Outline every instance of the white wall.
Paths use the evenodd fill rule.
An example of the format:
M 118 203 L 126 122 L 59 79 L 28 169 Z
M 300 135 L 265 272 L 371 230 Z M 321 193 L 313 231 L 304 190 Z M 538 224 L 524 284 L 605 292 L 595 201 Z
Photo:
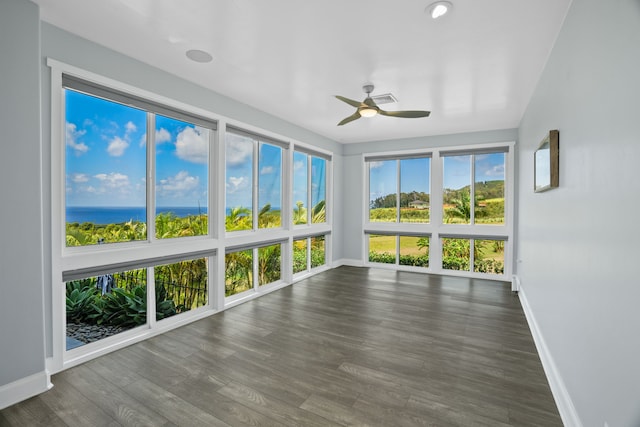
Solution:
M 638 163 L 640 159 L 640 3 L 636 0 L 574 0 L 538 86 L 522 121 L 519 133 L 519 182 L 518 273 L 522 280 L 523 294 L 530 307 L 549 355 L 545 368 L 556 368 L 558 382 L 569 392 L 559 398 L 567 425 L 604 426 L 640 426 L 640 280 L 638 266 L 640 262 L 640 179 Z M 533 194 L 533 152 L 549 129 L 560 129 L 560 187 L 545 193 Z
M 1 0 L 0 5 L 0 112 L 0 126 L 2 130 L 0 164 L 0 222 L 2 226 L 0 245 L 0 408 L 46 388 L 44 356 L 42 242 L 40 153 L 39 54 L 39 15 L 37 7 L 33 3 L 20 0 Z M 39 380 L 29 384 L 29 379 L 39 375 Z

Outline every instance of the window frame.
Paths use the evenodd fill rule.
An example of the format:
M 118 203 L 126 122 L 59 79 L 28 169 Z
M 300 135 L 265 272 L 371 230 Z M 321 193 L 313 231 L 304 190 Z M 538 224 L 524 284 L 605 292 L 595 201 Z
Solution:
M 65 81 L 70 77 L 96 90 L 130 98 L 134 104 L 146 101 L 155 108 L 168 107 L 156 113 L 194 124 L 215 123 L 219 127 L 219 119 L 207 111 L 52 59 L 47 57 L 47 64 L 51 70 L 51 241 L 52 305 L 51 309 L 52 329 L 52 356 L 46 361 L 50 372 L 57 372 L 118 348 L 133 340 L 139 340 L 205 315 L 220 306 L 219 295 L 212 285 L 217 269 L 219 242 L 217 238 L 218 205 L 215 165 L 219 142 L 219 132 L 210 127 L 209 136 L 207 185 L 208 191 L 208 230 L 206 235 L 184 237 L 172 239 L 157 239 L 155 235 L 155 144 L 147 144 L 146 159 L 146 181 L 147 239 L 98 245 L 66 247 L 66 212 L 65 189 L 66 159 L 65 126 Z M 66 350 L 65 339 L 66 333 L 65 278 L 82 276 L 90 277 L 106 271 L 121 271 L 139 268 L 148 268 L 147 299 L 147 322 L 144 326 L 123 332 L 116 338 L 111 337 L 73 349 Z M 153 267 L 176 261 L 188 260 L 207 257 L 207 304 L 176 316 L 156 321 L 154 308 L 155 302 L 154 286 L 149 286 L 153 278 Z M 155 120 L 147 120 L 147 142 L 155 129 Z M 114 102 L 122 103 L 122 98 L 116 99 L 89 92 L 79 91 Z
M 247 130 L 238 126 L 227 124 L 224 134 L 225 155 L 222 166 L 225 171 L 225 177 L 223 181 L 226 183 L 226 171 L 227 167 L 226 158 L 226 137 L 230 133 L 251 139 L 253 144 L 251 193 L 252 200 L 251 219 L 252 229 L 226 231 L 226 225 L 223 229 L 226 237 L 237 236 L 248 233 L 270 233 L 275 231 L 287 229 L 288 218 L 291 216 L 285 210 L 285 206 L 288 205 L 287 190 L 287 172 L 289 169 L 289 154 L 292 145 L 288 142 Z M 281 181 L 280 196 L 281 200 L 280 213 L 280 227 L 264 228 L 259 228 L 259 213 L 261 209 L 259 205 L 260 177 L 260 145 L 263 143 L 279 147 L 282 151 L 281 152 L 280 183 Z M 225 217 L 227 208 L 226 199 L 226 190 L 225 188 L 224 201 L 224 207 Z
M 497 142 L 469 145 L 438 147 L 427 147 L 413 150 L 365 153 L 361 154 L 363 167 L 363 192 L 362 233 L 363 237 L 362 248 L 362 257 L 364 265 L 401 270 L 416 270 L 430 273 L 482 278 L 501 281 L 510 280 L 513 269 L 514 203 L 515 155 L 515 142 Z M 505 152 L 505 176 L 504 193 L 505 197 L 504 216 L 504 225 L 489 224 L 445 224 L 443 202 L 443 158 L 450 155 L 487 154 Z M 370 196 L 370 161 L 397 160 L 416 157 L 430 157 L 430 223 L 371 222 L 369 210 Z M 447 270 L 442 268 L 442 237 L 482 240 L 504 240 L 504 274 L 477 273 L 473 271 L 463 271 Z M 398 265 L 400 247 L 396 245 L 396 264 L 390 264 L 369 262 L 369 234 L 430 236 L 429 253 L 429 268 Z M 475 176 L 471 175 L 471 181 L 475 181 Z M 397 182 L 398 189 L 402 183 Z

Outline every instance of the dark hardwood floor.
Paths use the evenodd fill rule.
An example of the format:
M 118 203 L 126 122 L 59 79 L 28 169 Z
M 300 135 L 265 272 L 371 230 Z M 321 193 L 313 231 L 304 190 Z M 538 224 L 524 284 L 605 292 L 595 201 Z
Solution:
M 54 389 L 0 412 L 0 426 L 110 426 L 129 425 L 152 426 L 329 426 L 333 425 L 410 426 L 549 426 L 562 425 L 517 296 L 511 293 L 508 285 L 496 282 L 364 268 L 342 267 L 315 276 L 294 285 L 146 341 L 99 358 L 53 376 Z

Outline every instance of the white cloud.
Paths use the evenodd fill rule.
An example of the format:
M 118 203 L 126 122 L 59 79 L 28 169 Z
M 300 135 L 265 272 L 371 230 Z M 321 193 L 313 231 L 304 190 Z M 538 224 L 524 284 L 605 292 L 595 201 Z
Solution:
M 486 177 L 487 176 L 497 176 L 504 177 L 505 173 L 504 163 L 500 165 L 496 165 L 491 168 L 485 172 Z
M 77 183 L 81 183 L 88 182 L 90 178 L 87 174 L 81 173 L 73 173 L 71 176 L 71 178 L 72 182 Z
M 229 177 L 228 181 L 226 184 L 227 193 L 230 194 L 234 193 L 237 191 L 248 187 L 249 180 L 245 177 Z
M 130 184 L 128 176 L 117 172 L 113 172 L 108 174 L 102 173 L 94 175 L 94 178 L 98 179 L 103 187 L 95 191 L 102 193 L 107 190 L 111 191 L 121 189 L 119 190 L 124 190 L 128 188 Z
M 115 136 L 109 143 L 107 149 L 108 154 L 113 157 L 118 157 L 122 156 L 129 145 L 129 142 L 117 136 Z
M 135 132 L 137 129 L 136 125 L 133 122 L 129 121 L 125 124 L 126 135 L 127 134 L 129 134 Z
M 260 174 L 263 175 L 273 174 L 275 170 L 273 166 L 265 166 L 261 169 Z
M 305 165 L 303 161 L 295 161 L 294 164 L 294 170 L 297 171 L 305 167 Z
M 182 195 L 198 188 L 199 184 L 199 177 L 190 176 L 187 171 L 181 171 L 177 174 L 160 180 L 156 189 L 159 195 L 165 196 Z
M 169 131 L 164 128 L 160 128 L 158 131 L 157 129 L 155 134 L 156 144 L 160 144 L 171 141 L 171 135 Z
M 243 163 L 252 156 L 254 146 L 253 141 L 247 138 L 229 133 L 227 134 L 226 153 L 226 160 L 227 164 L 232 166 L 239 165 Z
M 169 131 L 163 128 L 155 131 L 155 140 L 157 145 L 171 141 L 171 135 Z M 139 141 L 139 146 L 143 148 L 146 144 L 147 135 L 145 132 L 141 137 Z
M 208 133 L 207 129 L 187 127 L 178 134 L 176 142 L 176 154 L 180 159 L 195 163 L 201 163 L 206 164 L 208 160 L 208 150 L 207 137 Z
M 76 155 L 80 155 L 87 152 L 90 148 L 82 142 L 78 142 L 78 139 L 83 136 L 87 132 L 84 130 L 77 130 L 76 125 L 72 123 L 66 122 L 66 144 L 70 147 L 75 151 Z
M 370 169 L 372 169 L 379 168 L 383 166 L 384 162 L 380 161 L 371 161 L 373 162 L 369 162 Z

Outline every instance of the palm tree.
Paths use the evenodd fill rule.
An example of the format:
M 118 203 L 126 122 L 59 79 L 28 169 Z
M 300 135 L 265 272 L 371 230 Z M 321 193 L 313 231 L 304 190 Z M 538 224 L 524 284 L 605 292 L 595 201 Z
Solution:
M 227 231 L 243 230 L 252 228 L 248 221 L 251 217 L 251 210 L 247 208 L 243 207 L 233 207 L 230 211 L 225 220 L 226 228 Z
M 307 220 L 306 215 L 306 209 L 303 207 L 304 205 L 302 201 L 297 201 L 296 204 L 296 209 L 294 209 L 294 224 L 306 224 Z

